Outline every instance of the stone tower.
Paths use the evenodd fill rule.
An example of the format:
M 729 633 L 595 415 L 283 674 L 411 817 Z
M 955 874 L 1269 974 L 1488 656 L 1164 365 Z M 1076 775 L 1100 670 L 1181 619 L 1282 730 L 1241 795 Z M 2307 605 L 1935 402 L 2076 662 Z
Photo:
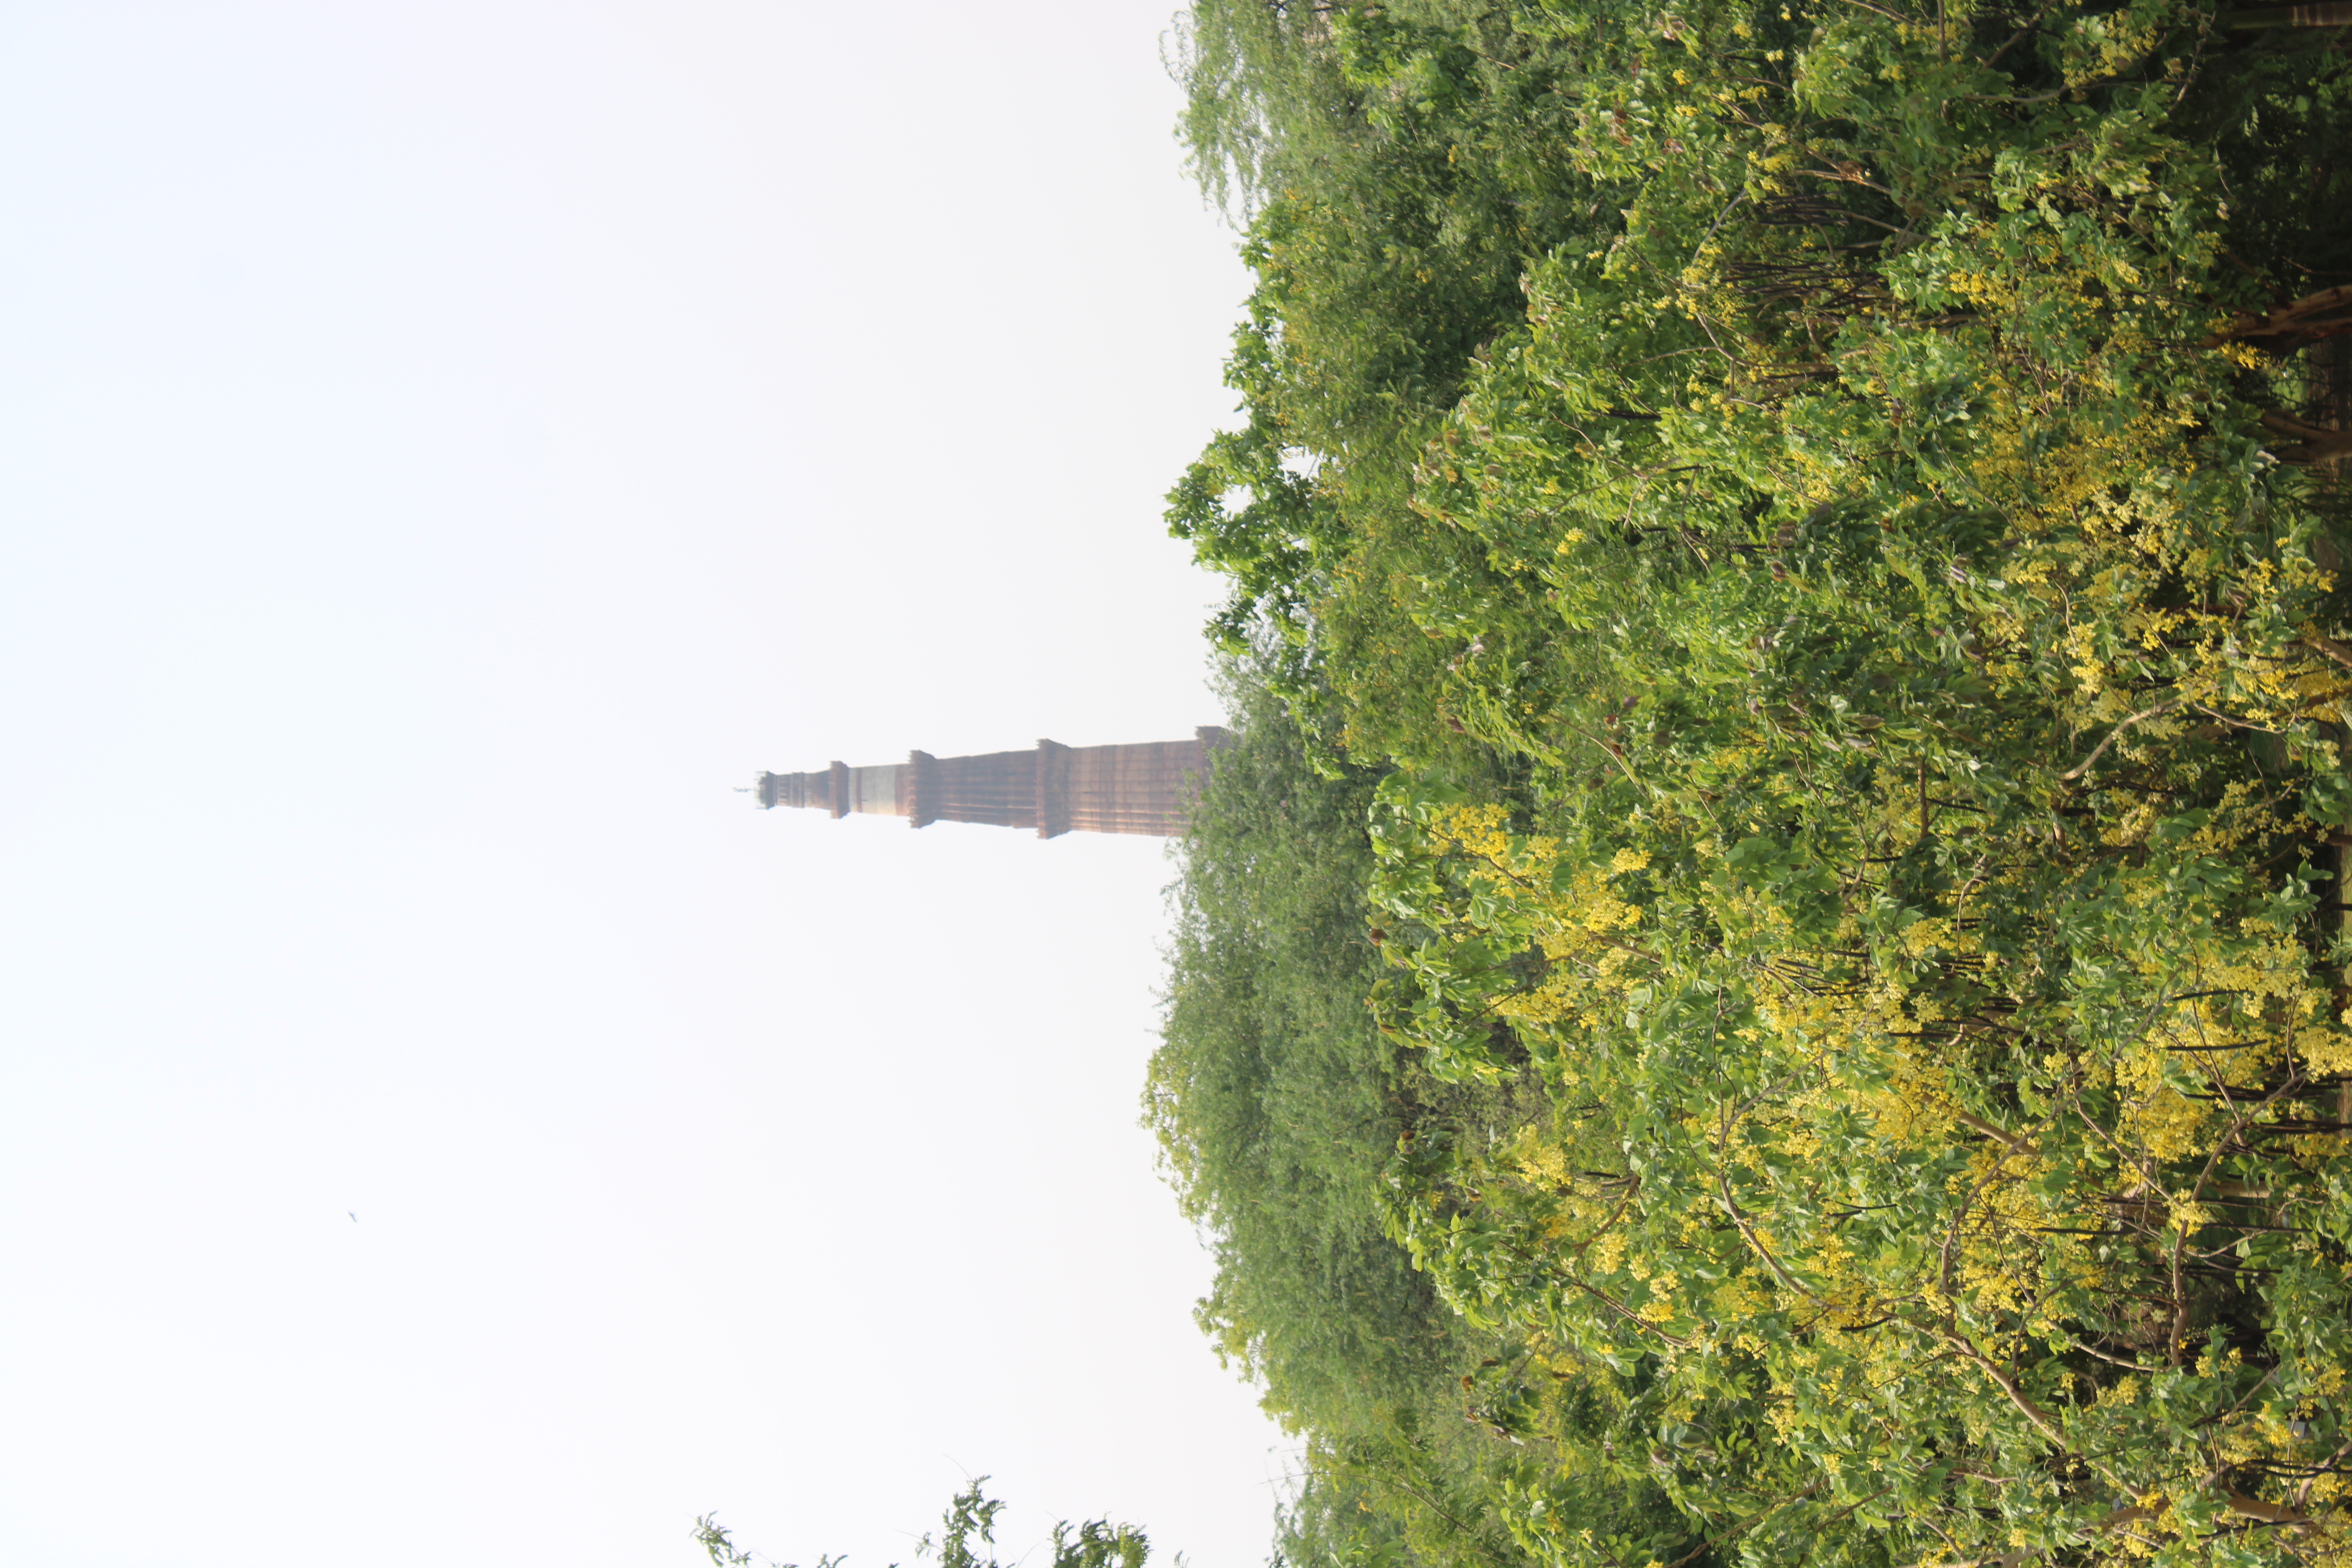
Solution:
M 1034 749 L 941 759 L 917 750 L 902 763 L 853 767 L 835 761 L 823 772 L 758 774 L 756 791 L 759 805 L 827 809 L 837 818 L 853 813 L 900 816 L 918 829 L 941 820 L 1033 828 L 1042 839 L 1075 831 L 1162 836 L 1181 835 L 1191 797 L 1206 768 L 1208 752 L 1226 739 L 1223 728 L 1198 728 L 1192 740 L 1076 748 L 1041 739 Z

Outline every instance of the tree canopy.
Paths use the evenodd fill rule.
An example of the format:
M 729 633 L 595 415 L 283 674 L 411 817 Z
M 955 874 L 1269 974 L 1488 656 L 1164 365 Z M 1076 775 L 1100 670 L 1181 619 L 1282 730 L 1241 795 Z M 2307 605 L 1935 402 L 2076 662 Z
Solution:
M 1284 1547 L 1293 1561 L 1863 1563 L 2334 1560 L 2348 1548 L 2352 1081 L 2338 863 L 2352 833 L 2352 608 L 2343 585 L 2352 56 L 2328 10 L 2230 14 L 2168 0 L 2032 5 L 1199 0 L 1181 53 L 1193 170 L 1241 224 L 1257 285 L 1228 371 L 1244 414 L 1171 494 L 1170 526 L 1234 585 L 1212 633 L 1235 664 L 1242 749 L 1217 768 L 1183 858 L 1169 1019 L 1149 1108 L 1187 1207 L 1220 1249 L 1203 1326 L 1310 1441 L 1310 1474 Z

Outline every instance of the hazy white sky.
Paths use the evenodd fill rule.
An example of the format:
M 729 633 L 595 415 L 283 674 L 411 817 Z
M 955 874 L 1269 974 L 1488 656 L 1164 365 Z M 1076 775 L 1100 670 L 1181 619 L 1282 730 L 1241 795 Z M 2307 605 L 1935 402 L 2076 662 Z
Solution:
M 1216 589 L 1160 531 L 1159 497 L 1231 403 L 1216 368 L 1244 285 L 1226 235 L 1180 176 L 1157 41 L 1175 0 L 856 5 L 751 0 L 42 3 L 0 3 L 0 1562 L 16 1565 L 689 1564 L 698 1511 L 783 1560 L 902 1561 L 969 1470 L 1016 1501 L 1015 1550 L 1060 1514 L 1131 1517 L 1202 1568 L 1260 1561 L 1284 1445 L 1189 1323 L 1207 1271 L 1135 1128 L 1168 870 L 1157 843 L 757 813 L 730 789 L 753 773 L 1022 745 L 1176 738 L 1215 718 L 1196 629 Z

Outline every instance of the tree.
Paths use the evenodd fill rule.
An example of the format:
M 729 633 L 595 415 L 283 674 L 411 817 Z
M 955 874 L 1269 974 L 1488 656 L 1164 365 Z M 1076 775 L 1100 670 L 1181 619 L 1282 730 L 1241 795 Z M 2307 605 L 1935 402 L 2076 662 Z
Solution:
M 1344 1058 L 1413 1089 L 1371 1197 L 1469 1348 L 1458 1395 L 1490 1449 L 1445 1449 L 1421 1404 L 1302 1405 L 1320 1458 L 1290 1538 L 1303 1555 L 1764 1562 L 2335 1561 L 2351 1539 L 2352 1188 L 2335 1168 L 2352 1123 L 2337 851 L 2352 835 L 2352 604 L 2342 584 L 2346 193 L 2352 70 L 2334 28 L 2235 31 L 2210 9 L 2168 1 L 1970 6 L 1399 2 L 1391 5 L 1212 7 L 1231 43 L 1195 84 L 1195 154 L 1250 185 L 1259 293 L 1235 361 L 1260 463 L 1297 477 L 1275 516 L 1237 468 L 1189 492 L 1191 537 L 1244 566 L 1225 628 L 1282 622 L 1311 732 L 1377 782 L 1365 945 L 1329 949 L 1353 989 L 1377 950 L 1376 1026 Z
M 918 1546 L 918 1557 L 936 1560 L 941 1568 L 1004 1568 L 992 1555 L 994 1521 L 1006 1503 L 987 1498 L 982 1489 L 989 1478 L 978 1477 L 948 1504 L 938 1538 L 926 1535 Z M 1074 1526 L 1065 1520 L 1053 1526 L 1050 1568 L 1143 1568 L 1149 1558 L 1149 1539 L 1139 1528 L 1097 1518 Z M 755 1568 L 766 1561 L 736 1545 L 713 1514 L 698 1517 L 693 1539 L 706 1549 L 715 1568 Z M 827 1555 L 819 1558 L 818 1568 L 837 1568 L 846 1559 Z M 770 1563 L 766 1568 L 792 1568 Z

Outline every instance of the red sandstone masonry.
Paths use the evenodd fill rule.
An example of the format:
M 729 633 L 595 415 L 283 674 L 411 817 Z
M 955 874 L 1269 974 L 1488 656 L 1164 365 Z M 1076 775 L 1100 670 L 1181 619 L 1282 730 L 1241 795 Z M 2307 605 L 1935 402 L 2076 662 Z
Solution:
M 824 772 L 759 774 L 755 787 L 760 805 L 824 809 L 836 817 L 853 814 L 898 816 L 918 829 L 941 820 L 1032 829 L 1042 838 L 1074 831 L 1170 837 L 1181 834 L 1190 800 L 1208 765 L 1210 752 L 1227 739 L 1223 728 L 1199 728 L 1192 740 L 1075 748 L 1042 739 L 1034 750 L 942 758 L 915 750 L 905 763 L 852 767 L 835 761 Z

